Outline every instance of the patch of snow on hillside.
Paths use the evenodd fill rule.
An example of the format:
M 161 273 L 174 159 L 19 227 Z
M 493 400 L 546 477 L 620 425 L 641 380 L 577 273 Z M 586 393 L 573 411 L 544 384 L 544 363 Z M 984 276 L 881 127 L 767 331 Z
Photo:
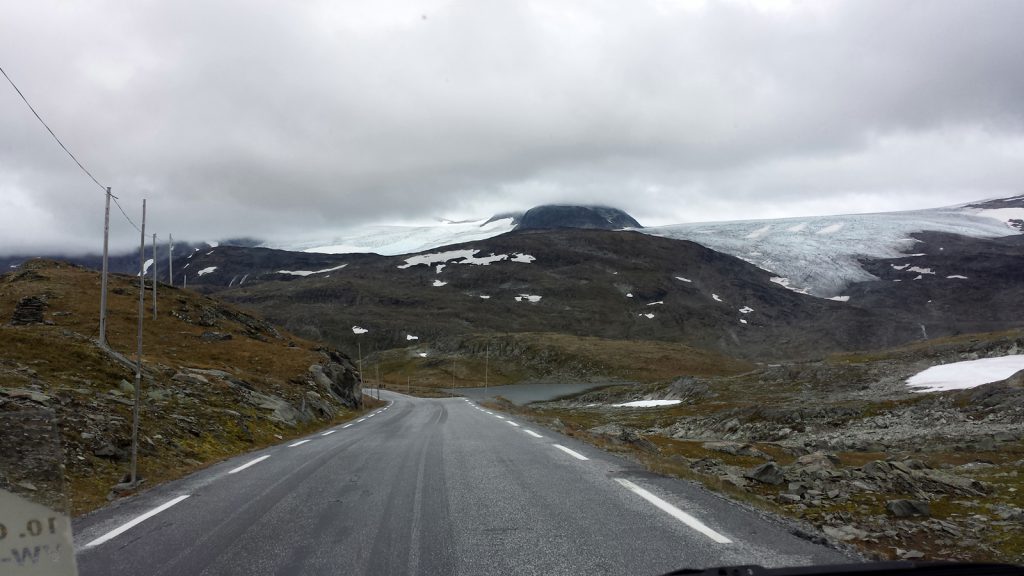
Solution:
M 897 265 L 895 264 L 890 264 L 890 266 L 894 269 L 898 271 L 901 271 L 905 269 L 910 265 L 908 264 Z
M 931 367 L 909 378 L 905 383 L 916 392 L 928 392 L 967 389 L 989 383 L 1003 380 L 1024 369 L 1024 355 L 1015 355 L 958 362 Z
M 676 279 L 687 283 L 692 283 L 692 280 L 689 279 L 684 277 L 678 277 L 677 275 Z
M 808 289 L 795 287 L 790 284 L 790 280 L 788 278 L 780 277 L 771 277 L 770 281 L 779 285 L 787 289 L 795 292 L 800 294 L 809 295 Z
M 436 273 L 439 275 L 446 266 L 446 264 L 438 264 L 436 267 Z
M 440 287 L 444 286 L 448 283 L 440 280 L 434 280 L 433 285 L 435 287 Z
M 369 330 L 360 327 L 356 325 L 352 325 L 352 332 L 355 334 L 363 334 L 369 332 Z
M 846 295 L 841 295 L 843 296 L 835 296 L 827 299 L 834 301 L 841 302 L 847 302 L 850 300 L 850 296 Z
M 492 254 L 486 257 L 475 257 L 476 250 L 473 255 L 454 263 L 459 264 L 465 264 L 482 265 L 486 266 L 492 263 L 508 259 L 508 255 L 502 254 L 498 255 Z
M 528 301 L 534 303 L 539 302 L 542 297 L 538 295 L 521 294 L 515 297 L 516 302 L 524 301 Z
M 1010 220 L 1024 220 L 1024 207 L 1013 207 L 1011 208 L 987 209 L 975 209 L 971 211 L 980 216 L 996 220 L 1011 228 L 1015 228 Z M 1012 201 L 1017 199 L 1007 199 L 1007 201 Z
M 919 280 L 923 279 L 923 276 L 920 274 L 913 278 L 913 280 Z
M 534 256 L 526 254 L 518 253 L 514 253 L 510 260 L 513 262 L 524 263 L 533 263 L 536 259 Z
M 924 268 L 913 266 L 906 271 L 911 272 L 915 272 L 921 274 L 930 274 L 934 275 L 934 272 L 929 268 Z
M 422 352 L 417 355 L 422 358 L 423 358 L 427 357 L 428 353 L 424 352 Z
M 637 407 L 641 408 L 669 406 L 679 404 L 683 401 L 680 400 L 639 400 L 622 403 L 614 404 L 610 406 L 615 407 Z
M 664 301 L 656 301 L 648 304 L 647 305 L 647 306 L 662 305 L 664 304 Z
M 144 263 L 143 267 L 142 274 L 145 275 L 147 274 L 149 269 L 153 263 L 154 259 L 147 259 Z
M 645 317 L 649 319 L 653 319 L 655 316 L 655 314 L 651 313 L 642 313 L 637 316 Z
M 213 267 L 208 267 L 198 271 L 197 276 L 201 276 L 212 273 L 217 270 L 217 266 L 211 266 Z
M 471 257 L 479 250 L 467 250 L 456 250 L 434 253 L 416 255 L 405 259 L 406 264 L 397 266 L 400 269 L 405 269 L 422 264 L 430 266 L 436 263 L 444 263 L 454 259 Z
M 489 299 L 492 297 L 488 295 L 480 295 L 479 297 L 482 299 Z
M 631 293 L 627 293 L 626 296 L 628 298 L 633 298 L 633 294 Z
M 304 277 L 309 275 L 325 273 L 336 271 L 341 269 L 347 266 L 347 264 L 342 264 L 335 267 L 314 271 L 308 271 L 300 270 L 296 271 L 282 270 L 277 271 L 277 273 Z
M 410 334 L 406 336 L 407 341 L 418 340 L 419 338 L 420 337 L 416 336 Z
M 969 278 L 968 277 L 961 275 L 950 275 L 945 278 L 950 279 L 961 279 L 965 280 Z
M 718 302 L 723 302 L 723 301 L 718 295 L 713 293 L 712 296 L 713 299 Z
M 748 306 L 745 306 L 739 309 L 739 313 L 747 314 L 754 311 L 754 309 L 753 309 Z
M 740 319 L 739 322 L 743 324 L 747 324 L 748 323 L 747 320 L 743 319 Z
M 214 250 L 212 250 L 208 252 L 204 255 L 208 256 L 213 254 L 214 252 Z

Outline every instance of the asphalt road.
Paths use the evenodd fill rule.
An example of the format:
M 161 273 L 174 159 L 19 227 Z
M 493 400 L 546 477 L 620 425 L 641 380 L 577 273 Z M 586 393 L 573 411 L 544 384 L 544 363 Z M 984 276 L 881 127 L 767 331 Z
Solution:
M 231 575 L 572 574 L 660 574 L 673 569 L 750 563 L 777 566 L 853 561 L 838 552 L 790 535 L 785 527 L 687 482 L 651 475 L 632 463 L 572 439 L 484 409 L 465 399 L 420 399 L 384 392 L 382 398 L 392 403 L 370 417 L 230 460 L 77 519 L 74 524 L 78 566 L 83 576 Z

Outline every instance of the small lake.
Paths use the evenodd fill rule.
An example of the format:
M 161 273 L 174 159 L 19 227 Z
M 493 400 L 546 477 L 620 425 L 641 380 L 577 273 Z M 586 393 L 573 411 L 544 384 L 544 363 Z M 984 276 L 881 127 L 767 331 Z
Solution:
M 622 385 L 622 382 L 597 382 L 595 383 L 533 383 L 515 384 L 500 386 L 469 388 L 458 388 L 457 392 L 461 395 L 476 401 L 494 398 L 500 396 L 518 405 L 523 405 L 531 402 L 548 401 L 564 396 L 614 384 Z

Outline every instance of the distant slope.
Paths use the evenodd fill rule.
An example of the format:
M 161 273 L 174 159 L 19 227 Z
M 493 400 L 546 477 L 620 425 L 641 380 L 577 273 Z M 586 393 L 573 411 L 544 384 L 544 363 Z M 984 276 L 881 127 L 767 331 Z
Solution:
M 336 256 L 348 265 L 336 271 L 302 277 L 270 276 L 227 288 L 229 280 L 246 272 L 227 251 L 217 250 L 223 260 L 215 272 L 204 277 L 203 290 L 221 290 L 220 297 L 249 306 L 288 329 L 350 349 L 360 342 L 365 350 L 424 344 L 469 333 L 551 332 L 616 340 L 655 340 L 676 342 L 741 357 L 813 356 L 825 351 L 882 346 L 915 338 L 919 331 L 917 324 L 883 317 L 857 307 L 798 294 L 770 281 L 771 274 L 741 260 L 692 243 L 631 232 L 570 230 L 522 231 L 415 255 L 388 257 L 368 255 Z M 193 267 L 208 265 L 207 256 L 197 256 Z M 290 252 L 273 252 L 276 258 L 287 259 Z M 355 335 L 354 325 L 369 332 Z
M 533 208 L 525 212 L 519 219 L 516 230 L 573 228 L 590 229 L 615 230 L 627 228 L 643 228 L 636 220 L 624 211 L 614 208 L 602 206 L 545 205 Z

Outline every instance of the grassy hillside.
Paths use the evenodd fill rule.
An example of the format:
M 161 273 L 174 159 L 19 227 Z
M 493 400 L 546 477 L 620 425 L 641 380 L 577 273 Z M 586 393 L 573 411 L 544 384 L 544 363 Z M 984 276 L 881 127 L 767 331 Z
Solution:
M 256 318 L 204 296 L 160 284 L 157 319 L 153 320 L 151 290 L 146 296 L 139 471 L 147 486 L 188 473 L 224 457 L 274 443 L 356 415 L 361 406 L 344 400 L 312 379 L 310 366 L 329 363 L 328 352 L 315 344 L 289 335 Z M 62 262 L 35 260 L 0 278 L 0 411 L 7 415 L 45 408 L 57 412 L 72 509 L 76 515 L 106 503 L 109 491 L 128 472 L 138 301 L 138 279 L 114 274 L 110 279 L 108 339 L 112 353 L 95 344 L 98 328 L 100 275 Z M 43 302 L 42 323 L 8 325 L 21 300 L 31 296 Z M 15 487 L 33 474 L 32 469 L 0 470 L 0 484 Z M 333 356 L 358 383 L 353 367 L 340 356 Z

